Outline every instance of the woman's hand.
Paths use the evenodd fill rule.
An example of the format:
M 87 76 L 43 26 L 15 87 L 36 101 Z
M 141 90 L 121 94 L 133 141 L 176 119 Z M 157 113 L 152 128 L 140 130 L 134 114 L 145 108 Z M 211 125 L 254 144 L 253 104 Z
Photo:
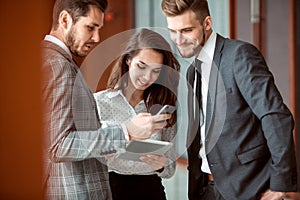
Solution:
M 153 116 L 149 113 L 139 113 L 138 115 L 133 118 L 126 124 L 125 125 L 127 129 L 129 135 L 129 139 L 132 140 L 137 140 L 148 139 L 153 134 L 160 133 L 161 131 L 167 124 L 166 120 L 170 119 L 172 115 L 167 114 L 155 115 Z
M 167 159 L 164 155 L 160 156 L 161 155 L 148 154 L 150 155 L 141 156 L 140 159 L 141 160 L 146 163 L 150 166 L 156 171 L 161 169 L 164 168 L 164 167 L 166 163 Z
M 284 192 L 273 191 L 269 189 L 270 190 L 265 191 L 261 196 L 260 200 L 282 200 L 286 197 L 286 193 Z

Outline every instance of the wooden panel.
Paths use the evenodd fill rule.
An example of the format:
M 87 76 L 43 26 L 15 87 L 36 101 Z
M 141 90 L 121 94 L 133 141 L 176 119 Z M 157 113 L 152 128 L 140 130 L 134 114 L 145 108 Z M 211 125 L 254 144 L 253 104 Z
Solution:
M 295 0 L 289 0 L 289 53 L 290 51 L 289 57 L 289 61 L 290 81 L 290 107 L 294 117 L 296 119 L 298 118 L 297 113 L 297 93 L 296 94 L 297 88 L 297 82 L 296 84 L 297 76 L 297 66 L 296 47 L 297 43 L 296 36 L 296 5 Z M 296 131 L 297 133 L 297 128 L 296 126 L 295 133 L 295 139 L 297 142 L 297 138 Z
M 128 30 L 132 27 L 133 21 L 132 13 L 135 11 L 131 8 L 132 4 L 130 0 L 122 0 L 121 4 L 119 0 L 108 0 L 109 4 L 108 10 L 105 17 L 105 23 L 104 27 L 101 31 L 101 37 L 102 41 L 103 41 L 112 36 L 116 34 L 122 33 L 124 31 Z M 97 87 L 97 91 L 102 90 L 106 88 L 107 81 L 114 63 L 114 61 L 112 61 L 112 62 L 106 69 L 103 73 L 101 78 L 100 79 Z M 112 45 L 117 45 L 119 46 L 121 44 L 114 44 Z
M 101 40 L 103 41 L 108 38 L 114 35 L 122 32 L 131 28 L 132 24 L 133 17 L 131 13 L 132 12 L 133 14 L 134 10 L 132 9 L 131 11 L 131 7 L 132 5 L 131 0 L 122 0 L 122 4 L 119 0 L 108 0 L 108 7 L 107 11 L 105 15 L 105 19 L 104 26 L 101 30 Z
M 300 164 L 299 159 L 299 144 L 297 143 L 298 139 L 297 134 L 298 130 L 299 130 L 297 126 L 299 123 L 297 121 L 299 118 L 297 111 L 298 109 L 297 101 L 298 103 L 297 96 L 297 87 L 300 87 L 297 83 L 298 70 L 297 69 L 297 55 L 296 57 L 297 50 L 296 46 L 297 44 L 296 33 L 297 35 L 296 28 L 297 28 L 296 24 L 297 18 L 296 13 L 297 15 L 296 8 L 297 8 L 295 0 L 289 0 L 289 53 L 289 60 L 290 82 L 290 108 L 293 115 L 296 121 L 296 124 L 294 132 L 294 136 L 296 144 L 296 148 L 297 152 L 296 152 L 298 160 L 298 165 Z M 300 199 L 300 193 L 288 193 L 288 197 L 293 200 L 295 200 Z M 300 181 L 299 178 L 299 174 L 298 177 L 298 182 Z M 298 168 L 299 170 L 299 165 Z
M 48 26 L 47 20 L 49 19 L 51 11 L 49 12 L 47 1 L 38 1 L 34 0 L 14 2 L 15 1 L 3 0 L 0 5 L 1 33 L 0 41 L 1 45 L 0 89 L 1 93 L 0 103 L 1 107 L 0 118 L 0 155 L 1 159 L 0 170 L 0 199 L 42 199 L 42 130 L 40 78 L 40 42 L 43 38 Z
M 236 24 L 237 26 L 236 19 L 236 0 L 229 0 L 229 27 L 230 25 L 229 30 L 229 37 L 232 39 L 237 39 L 236 36 L 236 27 L 237 29 Z
M 134 24 L 134 3 L 130 0 L 122 0 L 122 3 L 120 3 L 120 0 L 108 0 L 108 8 L 105 15 L 104 25 L 100 32 L 101 36 L 101 43 L 98 45 L 102 45 L 111 37 L 124 31 L 129 30 Z M 102 69 L 98 69 L 105 72 L 100 72 L 101 76 L 95 90 L 94 84 L 95 80 L 95 75 L 93 67 L 87 66 L 82 67 L 82 71 L 87 82 L 92 91 L 97 91 L 105 89 L 109 74 L 110 74 L 113 63 L 111 63 L 107 66 L 101 66 Z M 116 42 L 110 42 L 110 46 L 108 47 L 107 52 L 99 52 L 102 53 L 110 53 L 111 48 L 119 48 L 119 46 L 123 44 L 118 41 Z M 78 64 L 79 65 L 83 64 L 86 59 L 91 59 L 88 55 L 85 59 L 79 58 L 75 58 Z M 101 60 L 98 61 L 101 62 Z M 98 76 L 97 79 L 98 81 Z

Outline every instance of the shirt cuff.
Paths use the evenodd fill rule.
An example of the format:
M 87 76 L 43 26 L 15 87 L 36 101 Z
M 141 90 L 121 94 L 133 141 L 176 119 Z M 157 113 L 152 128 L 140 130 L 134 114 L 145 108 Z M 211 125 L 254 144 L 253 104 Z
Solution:
M 125 138 L 126 142 L 130 141 L 129 140 L 129 134 L 125 125 L 126 124 L 121 124 L 121 128 L 122 127 Z
M 164 167 L 161 168 L 155 171 L 158 173 L 162 173 L 164 171 Z

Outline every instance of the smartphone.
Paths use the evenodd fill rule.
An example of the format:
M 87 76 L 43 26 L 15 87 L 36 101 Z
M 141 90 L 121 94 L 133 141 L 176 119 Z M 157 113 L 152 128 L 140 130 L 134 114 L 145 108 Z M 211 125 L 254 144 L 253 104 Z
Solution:
M 164 105 L 156 114 L 156 115 L 163 114 L 172 114 L 176 109 L 176 107 L 174 106 L 168 105 Z

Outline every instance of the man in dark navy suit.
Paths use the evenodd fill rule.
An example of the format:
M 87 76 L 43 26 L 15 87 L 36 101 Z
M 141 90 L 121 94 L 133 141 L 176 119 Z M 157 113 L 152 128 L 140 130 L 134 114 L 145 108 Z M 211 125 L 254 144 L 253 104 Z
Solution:
M 259 199 L 265 200 L 269 199 L 280 200 L 284 198 L 286 192 L 295 191 L 297 187 L 297 171 L 293 136 L 294 120 L 289 110 L 285 104 L 274 82 L 274 78 L 261 54 L 253 45 L 240 41 L 224 38 L 212 30 L 212 19 L 209 12 L 207 0 L 163 0 L 161 5 L 166 18 L 172 41 L 175 43 L 182 57 L 195 57 L 195 61 L 189 68 L 187 72 L 187 78 L 192 89 L 188 98 L 189 106 L 189 123 L 187 145 L 188 150 L 189 190 L 189 200 L 207 199 L 213 200 L 218 199 L 234 200 Z

